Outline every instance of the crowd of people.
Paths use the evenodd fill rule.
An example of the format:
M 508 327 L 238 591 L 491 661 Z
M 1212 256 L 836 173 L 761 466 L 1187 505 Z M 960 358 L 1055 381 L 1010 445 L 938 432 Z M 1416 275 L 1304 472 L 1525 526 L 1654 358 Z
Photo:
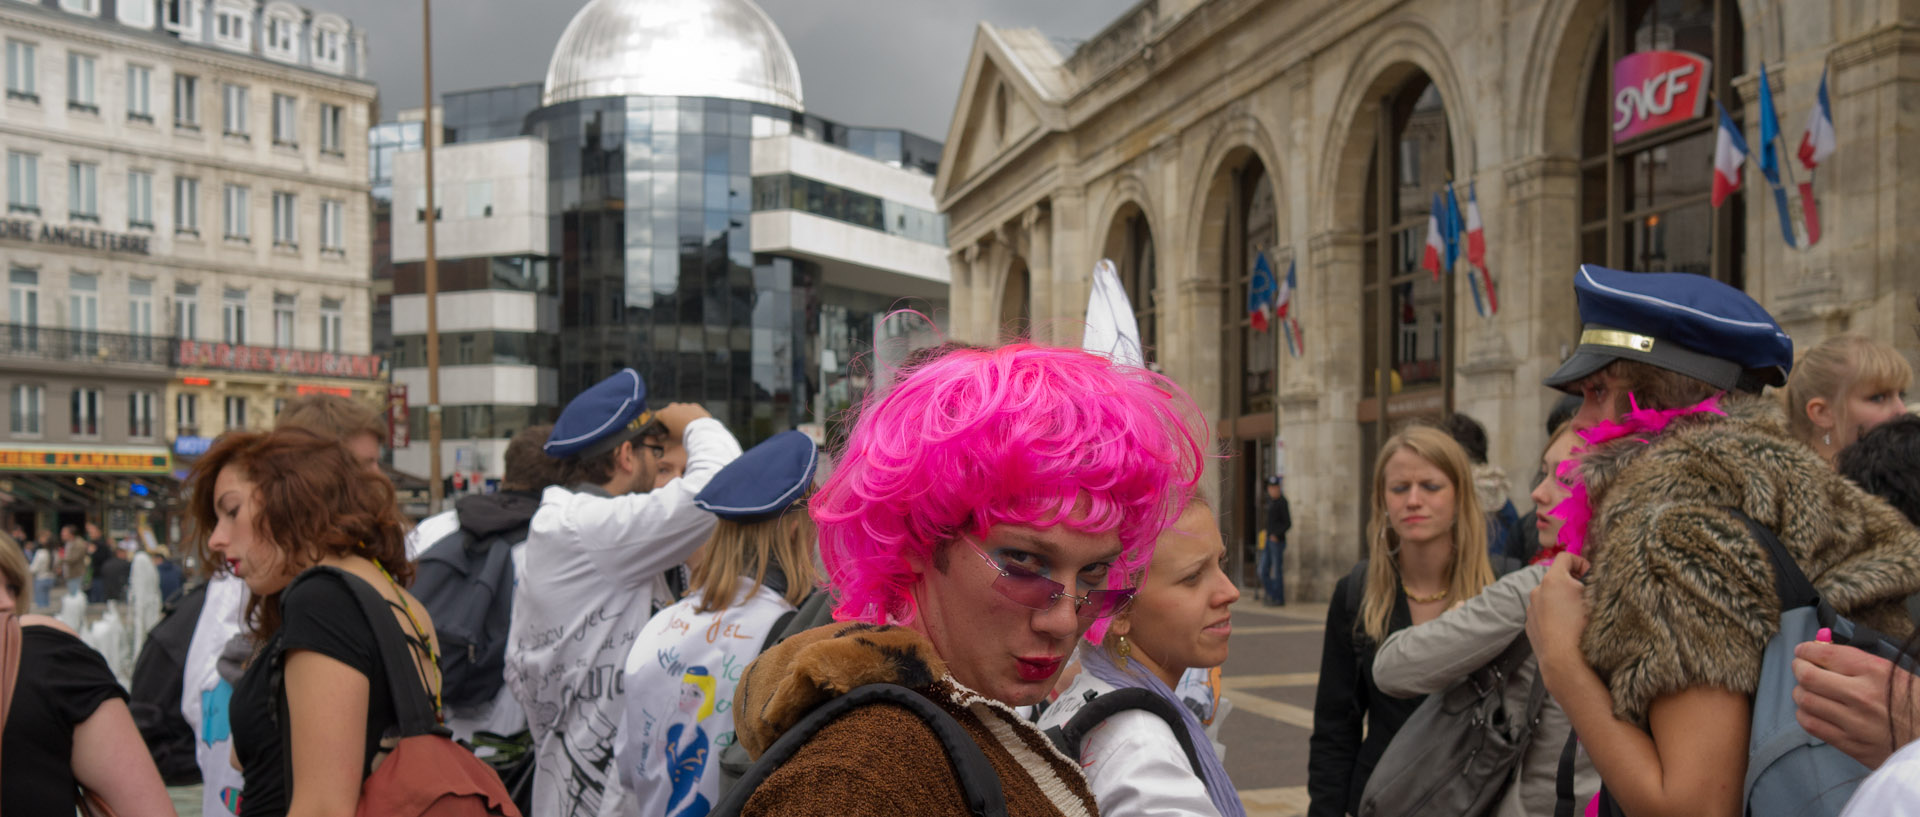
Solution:
M 195 547 L 213 569 L 154 630 L 131 695 L 62 623 L 31 614 L 72 556 L 55 548 L 0 548 L 0 702 L 0 812 L 66 814 L 81 795 L 124 815 L 172 814 L 165 783 L 201 781 L 204 815 L 328 815 L 406 800 L 541 817 L 967 814 L 1238 817 L 1246 812 L 1222 761 L 1220 680 L 1240 591 L 1204 480 L 1211 437 L 1196 403 L 1169 378 L 1083 351 L 1017 343 L 990 348 L 950 343 L 918 352 L 882 379 L 832 445 L 784 431 L 749 449 L 697 404 L 649 406 L 644 377 L 624 369 L 573 398 L 552 425 L 525 429 L 508 441 L 502 486 L 410 527 L 379 464 L 380 417 L 340 397 L 297 400 L 268 431 L 227 433 L 194 465 L 186 507 Z M 1310 748 L 1310 815 L 1907 814 L 1920 799 L 1912 600 L 1920 590 L 1920 423 L 1901 402 L 1912 371 L 1887 343 L 1845 334 L 1802 353 L 1750 297 L 1702 276 L 1628 274 L 1584 266 L 1573 282 L 1583 324 L 1580 346 L 1544 384 L 1562 390 L 1523 515 L 1479 425 L 1461 415 L 1397 430 L 1374 460 L 1362 560 L 1331 588 Z M 1275 477 L 1258 542 L 1258 595 L 1281 605 L 1291 509 Z M 1754 753 L 1784 734 L 1792 763 Z

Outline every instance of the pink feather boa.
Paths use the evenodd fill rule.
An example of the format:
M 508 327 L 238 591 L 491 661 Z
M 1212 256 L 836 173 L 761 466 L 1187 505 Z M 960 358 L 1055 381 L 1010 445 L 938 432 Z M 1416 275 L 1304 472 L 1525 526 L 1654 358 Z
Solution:
M 1573 448 L 1571 457 L 1561 462 L 1556 470 L 1556 477 L 1569 485 L 1570 495 L 1545 513 L 1564 522 L 1557 535 L 1557 545 L 1542 550 L 1533 560 L 1534 564 L 1549 563 L 1560 551 L 1583 554 L 1593 513 L 1587 487 L 1579 471 L 1580 455 L 1600 445 L 1624 438 L 1633 437 L 1643 444 L 1666 429 L 1675 419 L 1685 415 L 1707 413 L 1726 416 L 1719 404 L 1722 392 L 1692 406 L 1667 410 L 1641 409 L 1633 396 L 1629 395 L 1631 410 L 1616 420 L 1610 420 L 1577 432 L 1587 445 Z

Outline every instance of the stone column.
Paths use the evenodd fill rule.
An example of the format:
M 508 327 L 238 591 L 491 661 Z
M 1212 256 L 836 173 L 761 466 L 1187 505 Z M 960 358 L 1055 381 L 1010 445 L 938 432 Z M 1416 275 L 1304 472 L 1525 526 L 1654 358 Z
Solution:
M 1023 255 L 1028 263 L 1031 323 L 1028 328 L 1034 342 L 1045 343 L 1064 332 L 1061 313 L 1055 308 L 1057 291 L 1054 275 L 1053 245 L 1048 204 L 1042 201 L 1024 211 L 1020 218 L 1020 232 L 1023 237 Z
M 950 288 L 949 305 L 950 310 L 949 335 L 955 339 L 966 339 L 971 337 L 974 312 L 975 289 L 981 285 L 977 268 L 981 257 L 978 243 L 969 243 L 951 253 L 952 284 Z
M 1360 438 L 1356 407 L 1363 390 L 1359 350 L 1364 348 L 1363 245 L 1358 233 L 1324 232 L 1308 237 L 1300 263 L 1301 292 L 1295 295 L 1304 343 L 1301 357 L 1283 364 L 1278 408 L 1281 435 L 1287 445 L 1287 492 L 1295 512 L 1295 535 L 1289 538 L 1287 578 L 1290 598 L 1324 600 L 1358 558 L 1368 497 L 1362 488 L 1370 477 L 1360 459 Z
M 1084 257 L 1087 250 L 1085 197 L 1081 188 L 1059 188 L 1050 193 L 1039 216 L 1046 235 L 1045 246 L 1036 248 L 1045 252 L 1052 311 L 1051 343 L 1077 347 L 1083 341 L 1085 309 L 1090 290 L 1093 259 Z

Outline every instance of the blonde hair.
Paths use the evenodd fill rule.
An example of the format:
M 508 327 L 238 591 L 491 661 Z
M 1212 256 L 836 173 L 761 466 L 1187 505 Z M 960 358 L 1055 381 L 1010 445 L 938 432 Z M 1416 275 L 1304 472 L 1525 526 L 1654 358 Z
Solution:
M 1404 449 L 1438 468 L 1454 487 L 1454 521 L 1451 533 L 1453 546 L 1448 579 L 1450 597 L 1458 601 L 1475 596 L 1495 580 L 1487 552 L 1487 523 L 1473 487 L 1471 465 L 1463 448 L 1442 430 L 1425 426 L 1414 426 L 1399 432 L 1384 443 L 1375 462 L 1368 536 L 1369 563 L 1358 623 L 1366 636 L 1377 643 L 1385 639 L 1396 598 L 1401 591 L 1397 558 L 1400 543 L 1387 518 L 1385 503 L 1385 466 L 1390 458 Z
M 25 595 L 31 586 L 30 570 L 23 551 L 9 536 L 0 533 L 0 579 L 11 591 L 16 603 L 16 611 L 28 609 L 32 599 Z
M 1805 410 L 1814 398 L 1823 398 L 1835 404 L 1835 411 L 1844 416 L 1845 397 L 1858 385 L 1867 385 L 1871 391 L 1891 390 L 1904 393 L 1912 381 L 1912 367 L 1894 347 L 1858 334 L 1848 333 L 1829 338 L 1807 351 L 1794 366 L 1785 390 L 1785 398 L 1790 434 L 1810 445 L 1821 429 L 1815 426 Z
M 786 576 L 785 601 L 797 607 L 820 581 L 816 566 L 817 530 L 809 515 L 802 509 L 794 509 L 776 518 L 753 523 L 742 523 L 721 519 L 703 547 L 704 556 L 691 569 L 690 586 L 702 593 L 698 613 L 721 613 L 732 605 L 739 577 L 751 578 L 755 594 L 764 585 L 768 567 L 777 563 Z
M 717 708 L 715 699 L 717 682 L 713 676 L 706 674 L 697 674 L 689 671 L 682 674 L 682 682 L 695 686 L 702 692 L 701 705 L 695 716 L 695 722 L 704 721 Z

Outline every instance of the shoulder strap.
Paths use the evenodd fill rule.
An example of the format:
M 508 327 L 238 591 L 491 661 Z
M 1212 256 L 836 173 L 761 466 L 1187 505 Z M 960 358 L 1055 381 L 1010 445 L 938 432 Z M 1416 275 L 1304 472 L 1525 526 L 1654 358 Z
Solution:
M 1559 759 L 1556 780 L 1556 800 L 1554 817 L 1575 817 L 1582 809 L 1575 801 L 1576 795 L 1574 789 L 1578 743 L 1578 737 L 1570 732 L 1565 743 Z
M 782 641 L 786 629 L 799 612 L 798 608 L 782 613 L 771 626 L 760 648 L 759 653 L 765 653 Z
M 20 619 L 18 615 L 8 615 L 0 626 L 0 733 L 2 733 L 10 711 L 21 660 L 22 638 Z
M 1766 549 L 1773 563 L 1775 589 L 1783 611 L 1819 604 L 1820 599 L 1817 591 L 1798 566 L 1796 561 L 1773 531 L 1752 518 L 1738 507 L 1726 506 L 1726 511 L 1745 524 L 1756 541 Z
M 1089 734 L 1102 723 L 1121 712 L 1131 710 L 1145 710 L 1157 716 L 1167 723 L 1186 757 L 1190 768 L 1197 775 L 1202 774 L 1202 766 L 1197 750 L 1181 714 L 1172 703 L 1146 689 L 1129 686 L 1096 696 L 1064 724 L 1045 730 L 1064 754 L 1079 760 L 1080 748 Z
M 388 680 L 390 699 L 394 705 L 401 737 L 407 737 L 431 733 L 439 728 L 438 720 L 424 684 L 418 683 L 412 651 L 391 610 L 391 603 L 368 583 L 344 571 L 330 567 L 309 568 L 295 579 L 295 584 L 322 575 L 334 575 L 352 591 L 369 621 Z
M 865 706 L 881 704 L 900 706 L 920 718 L 933 732 L 945 750 L 960 783 L 970 813 L 978 817 L 1007 817 L 1005 798 L 997 773 L 970 734 L 951 714 L 915 690 L 892 684 L 864 685 L 819 706 L 787 730 L 763 754 L 711 812 L 712 817 L 733 817 L 739 814 L 760 784 L 789 760 L 822 729 L 845 714 Z
M 1351 570 L 1348 576 L 1343 580 L 1347 582 L 1345 605 L 1347 616 L 1351 621 L 1357 622 L 1362 600 L 1364 595 L 1366 578 L 1369 564 L 1368 560 L 1362 558 Z

